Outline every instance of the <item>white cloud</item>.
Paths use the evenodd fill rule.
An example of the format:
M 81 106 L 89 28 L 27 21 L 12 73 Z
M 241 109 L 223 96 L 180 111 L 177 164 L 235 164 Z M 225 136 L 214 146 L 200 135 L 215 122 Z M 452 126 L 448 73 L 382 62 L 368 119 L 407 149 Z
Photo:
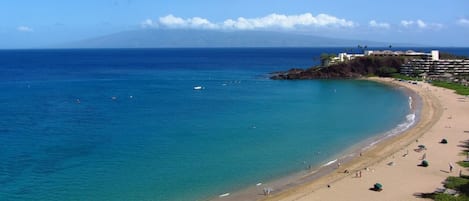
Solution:
M 214 29 L 219 27 L 217 25 L 212 23 L 208 20 L 200 17 L 196 17 L 190 18 L 185 19 L 171 15 L 166 15 L 168 16 L 160 17 L 159 19 L 159 23 L 164 26 L 171 28 L 189 28 Z
M 433 23 L 432 25 L 431 23 L 431 28 L 436 29 L 440 29 L 444 28 L 444 25 L 442 24 L 437 23 Z
M 199 27 L 207 29 L 214 29 L 219 27 L 217 25 L 212 23 L 208 20 L 204 18 L 197 17 L 193 17 L 193 18 L 188 19 L 188 21 L 191 27 L 195 28 L 199 28 Z
M 380 28 L 388 29 L 390 28 L 390 24 L 388 23 L 383 22 L 379 23 L 377 21 L 373 20 L 372 19 L 369 23 L 370 28 L 371 27 Z
M 33 29 L 27 26 L 18 26 L 17 29 L 17 31 L 24 32 L 33 32 Z
M 426 28 L 427 26 L 427 24 L 423 21 L 419 19 L 419 20 L 416 21 L 416 25 L 417 24 L 419 28 Z
M 343 19 L 337 18 L 337 17 L 325 14 L 321 14 L 314 16 L 310 13 L 307 13 L 299 15 L 291 15 L 271 14 L 264 17 L 258 18 L 250 18 L 248 19 L 241 17 L 235 20 L 229 19 L 224 21 L 223 26 L 224 28 L 231 29 L 249 30 L 256 29 L 274 28 L 275 27 L 289 29 L 293 29 L 299 27 L 325 27 L 329 26 L 334 27 L 353 27 L 357 25 L 354 22 Z
M 176 28 L 210 29 L 241 30 L 246 30 L 265 29 L 274 28 L 293 29 L 303 27 L 354 27 L 358 25 L 352 21 L 325 14 L 319 14 L 314 17 L 311 13 L 307 13 L 299 15 L 283 15 L 274 13 L 260 18 L 248 18 L 240 17 L 236 19 L 227 19 L 220 23 L 214 23 L 204 18 L 198 17 L 186 18 L 186 19 L 172 15 L 169 15 L 159 18 L 158 22 L 155 22 L 150 19 L 145 20 L 140 24 L 144 28 L 161 26 L 159 27 Z
M 401 23 L 401 25 L 405 27 L 409 27 L 414 24 L 414 21 L 412 21 L 402 20 Z
M 422 21 L 424 20 L 419 19 L 415 21 L 411 20 L 402 20 L 400 25 L 406 28 L 410 28 L 415 27 L 422 29 L 432 29 L 437 30 L 443 28 L 443 25 L 438 23 L 429 23 Z
M 147 19 L 143 21 L 142 21 L 140 25 L 141 25 L 142 28 L 147 28 L 158 27 L 158 24 L 153 22 L 151 19 Z
M 465 26 L 469 26 L 469 19 L 463 18 L 462 18 L 458 20 L 458 24 Z
M 177 17 L 174 16 L 170 14 L 164 17 L 160 17 L 159 20 L 160 23 L 167 26 L 182 26 L 186 24 L 186 21 L 184 19 Z

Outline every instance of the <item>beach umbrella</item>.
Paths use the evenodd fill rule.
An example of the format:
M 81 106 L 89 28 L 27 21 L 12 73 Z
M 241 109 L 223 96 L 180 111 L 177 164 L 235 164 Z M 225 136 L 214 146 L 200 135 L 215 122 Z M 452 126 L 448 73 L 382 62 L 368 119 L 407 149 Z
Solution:
M 383 187 L 381 183 L 375 183 L 374 185 L 374 189 L 378 191 L 383 189 L 381 188 Z
M 421 166 L 426 167 L 430 166 L 429 165 L 428 161 L 424 160 L 421 162 Z

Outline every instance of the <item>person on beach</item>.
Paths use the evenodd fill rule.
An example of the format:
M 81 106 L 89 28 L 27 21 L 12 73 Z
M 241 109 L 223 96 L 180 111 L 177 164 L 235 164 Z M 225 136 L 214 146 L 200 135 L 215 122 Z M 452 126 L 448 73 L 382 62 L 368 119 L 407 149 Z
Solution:
M 453 169 L 453 165 L 450 161 L 449 166 L 449 170 L 451 173 Z
M 422 156 L 422 160 L 425 160 L 426 158 L 426 154 L 425 152 Z
M 265 196 L 266 196 L 270 195 L 273 190 L 272 188 L 264 188 L 263 191 Z

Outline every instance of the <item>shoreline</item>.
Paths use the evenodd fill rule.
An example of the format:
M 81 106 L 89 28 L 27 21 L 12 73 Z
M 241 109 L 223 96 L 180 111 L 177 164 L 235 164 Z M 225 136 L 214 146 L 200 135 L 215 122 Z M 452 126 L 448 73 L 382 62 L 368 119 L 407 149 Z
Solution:
M 423 200 L 422 193 L 430 193 L 444 188 L 442 182 L 449 176 L 457 176 L 461 173 L 466 175 L 469 173 L 467 169 L 454 164 L 467 158 L 461 154 L 469 142 L 467 134 L 469 130 L 466 123 L 469 118 L 469 106 L 467 97 L 458 95 L 452 90 L 436 87 L 429 84 L 420 82 L 416 85 L 384 78 L 370 78 L 371 80 L 391 84 L 396 84 L 410 89 L 421 96 L 423 104 L 420 123 L 399 136 L 380 143 L 376 149 L 370 150 L 365 161 L 360 158 L 348 164 L 348 168 L 354 168 L 363 172 L 363 176 L 357 177 L 353 174 L 343 175 L 336 173 L 331 174 L 305 185 L 297 187 L 262 200 L 288 201 L 361 200 Z M 370 190 L 376 182 L 383 184 L 383 191 L 379 192 Z M 431 166 L 423 167 L 418 166 L 423 159 L 428 160 Z M 415 150 L 420 143 L 428 148 L 419 152 Z M 449 143 L 444 145 L 439 142 L 443 139 L 447 139 Z M 454 171 L 450 170 L 449 166 L 455 166 Z
M 408 138 L 408 132 L 418 127 L 421 128 L 423 123 L 428 126 L 428 121 L 422 121 L 422 116 L 426 108 L 424 100 L 418 92 L 399 83 L 395 83 L 389 80 L 386 81 L 381 79 L 369 78 L 364 80 L 378 82 L 393 87 L 412 97 L 412 112 L 416 117 L 415 122 L 409 127 L 404 130 L 394 133 L 388 133 L 398 128 L 397 126 L 390 130 L 373 137 L 367 139 L 353 146 L 338 154 L 327 162 L 322 163 L 309 170 L 304 170 L 257 186 L 253 186 L 242 189 L 231 194 L 226 193 L 209 200 L 214 201 L 251 200 L 291 200 L 287 198 L 299 193 L 298 191 L 307 189 L 310 192 L 323 187 L 356 173 L 354 172 L 362 167 L 367 167 L 379 162 L 393 153 L 399 151 L 394 149 L 386 149 L 387 145 L 398 142 L 402 143 L 403 140 L 410 144 L 416 139 L 402 139 L 404 135 Z M 386 153 L 386 157 L 378 158 L 373 154 L 369 154 L 376 151 L 385 152 L 393 151 L 389 153 Z M 274 190 L 271 195 L 267 197 L 263 195 L 263 189 L 274 187 Z M 338 161 L 341 165 L 337 168 Z M 346 169 L 350 173 L 344 173 Z

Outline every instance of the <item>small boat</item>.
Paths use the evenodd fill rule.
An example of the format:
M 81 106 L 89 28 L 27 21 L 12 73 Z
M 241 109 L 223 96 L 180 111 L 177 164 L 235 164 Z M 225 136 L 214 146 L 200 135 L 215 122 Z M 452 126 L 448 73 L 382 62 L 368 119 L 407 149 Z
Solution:
M 223 197 L 229 196 L 230 194 L 231 193 L 227 193 L 219 195 L 220 198 Z
M 195 90 L 202 90 L 204 88 L 201 86 L 196 86 L 192 88 Z

